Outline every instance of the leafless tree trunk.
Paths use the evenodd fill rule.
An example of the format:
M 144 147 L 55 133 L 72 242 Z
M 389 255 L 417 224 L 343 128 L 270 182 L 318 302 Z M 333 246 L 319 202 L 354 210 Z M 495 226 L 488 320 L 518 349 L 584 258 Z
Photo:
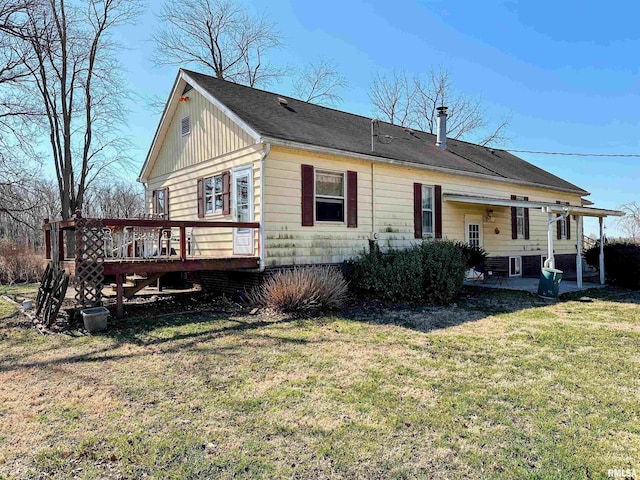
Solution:
M 266 56 L 269 51 L 281 45 L 281 36 L 275 29 L 275 25 L 264 16 L 253 16 L 236 0 L 184 0 L 180 2 L 167 1 L 163 6 L 159 18 L 163 26 L 153 37 L 157 46 L 153 61 L 158 65 L 179 65 L 192 64 L 200 66 L 210 71 L 218 78 L 252 86 L 265 85 L 275 78 L 283 75 L 284 71 L 268 63 Z
M 69 218 L 75 210 L 83 207 L 85 189 L 108 168 L 123 159 L 127 145 L 117 130 L 123 119 L 121 100 L 124 93 L 120 80 L 116 58 L 117 44 L 113 42 L 112 32 L 119 26 L 132 20 L 140 10 L 138 0 L 39 0 L 27 4 L 21 11 L 14 13 L 1 30 L 5 40 L 30 52 L 22 64 L 30 77 L 21 87 L 38 98 L 43 128 L 47 132 L 59 190 L 62 218 Z M 2 5 L 10 4 L 10 0 L 0 0 Z
M 457 139 L 464 139 L 486 130 L 488 125 L 481 97 L 472 97 L 456 91 L 447 70 L 439 69 L 424 75 L 419 75 L 409 80 L 405 72 L 393 72 L 391 76 L 377 74 L 372 81 L 369 95 L 375 111 L 380 118 L 391 123 L 414 128 L 435 134 L 437 123 L 437 106 L 448 106 L 447 137 Z M 504 119 L 486 135 L 475 140 L 479 145 L 499 144 L 506 141 L 505 131 L 509 124 L 509 118 Z
M 325 59 L 321 59 L 318 63 L 309 65 L 299 72 L 298 78 L 295 81 L 293 87 L 295 96 L 304 101 L 327 106 L 335 106 L 342 102 L 342 98 L 338 93 L 340 89 L 347 87 L 347 82 L 343 75 L 337 71 L 335 64 Z

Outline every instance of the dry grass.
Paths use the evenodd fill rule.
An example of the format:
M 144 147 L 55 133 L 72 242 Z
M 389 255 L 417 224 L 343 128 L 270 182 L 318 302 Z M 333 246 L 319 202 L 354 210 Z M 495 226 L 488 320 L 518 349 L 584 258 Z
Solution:
M 346 318 L 325 318 L 318 321 L 213 315 L 132 321 L 129 328 L 94 337 L 43 336 L 5 319 L 0 325 L 0 478 L 272 478 L 530 478 L 543 479 L 606 478 L 608 468 L 640 468 L 640 424 L 638 417 L 640 365 L 640 294 L 616 298 L 603 291 L 595 302 L 566 301 L 547 306 L 526 295 L 489 292 L 483 297 L 472 296 L 454 307 L 357 312 Z

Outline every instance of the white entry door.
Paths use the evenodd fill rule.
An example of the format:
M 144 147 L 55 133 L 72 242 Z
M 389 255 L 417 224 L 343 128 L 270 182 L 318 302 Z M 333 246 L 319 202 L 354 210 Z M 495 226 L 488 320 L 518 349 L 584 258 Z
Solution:
M 232 205 L 234 221 L 239 222 L 253 222 L 253 206 L 252 183 L 252 176 L 251 167 L 242 167 L 232 171 Z M 234 255 L 252 255 L 254 252 L 254 233 L 253 229 L 245 228 L 233 228 L 233 251 Z
M 482 222 L 482 216 L 477 216 L 465 215 L 465 243 L 472 247 L 483 247 Z M 467 278 L 475 278 L 479 274 L 472 269 L 467 272 Z

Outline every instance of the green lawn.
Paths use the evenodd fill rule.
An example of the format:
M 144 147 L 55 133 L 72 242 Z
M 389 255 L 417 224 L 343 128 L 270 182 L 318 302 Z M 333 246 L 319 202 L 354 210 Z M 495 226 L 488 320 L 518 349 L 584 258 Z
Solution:
M 589 479 L 607 478 L 608 469 L 634 469 L 640 475 L 640 294 L 592 293 L 592 303 L 568 300 L 549 305 L 527 294 L 490 292 L 473 295 L 449 308 L 359 310 L 340 317 L 306 320 L 214 314 L 130 321 L 129 328 L 94 337 L 42 336 L 15 319 L 0 317 L 0 478 L 250 478 L 413 478 L 438 479 L 476 478 Z

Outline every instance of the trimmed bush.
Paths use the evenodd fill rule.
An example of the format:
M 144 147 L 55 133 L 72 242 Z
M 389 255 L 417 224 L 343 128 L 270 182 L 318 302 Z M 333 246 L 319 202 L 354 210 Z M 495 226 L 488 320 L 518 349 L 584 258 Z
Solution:
M 354 263 L 351 275 L 351 283 L 356 290 L 383 300 L 395 301 L 400 300 L 416 301 L 431 304 L 447 304 L 457 297 L 462 287 L 469 258 L 468 254 L 455 242 L 443 240 L 444 241 L 426 241 L 404 250 L 392 250 L 387 253 L 381 253 L 375 242 L 370 242 L 369 251 L 361 255 Z
M 640 290 L 640 245 L 629 242 L 616 242 L 604 244 L 604 251 L 605 271 L 607 279 L 610 284 L 626 288 Z M 585 252 L 585 258 L 588 264 L 597 268 L 599 267 L 599 256 L 600 246 L 597 244 Z
M 0 240 L 0 283 L 7 284 L 26 282 L 39 282 L 43 273 L 46 263 L 43 255 L 39 254 L 25 246 L 18 243 L 5 240 Z
M 262 285 L 252 290 L 250 297 L 253 304 L 264 307 L 270 308 L 283 313 L 308 313 L 314 311 L 321 311 L 341 308 L 346 300 L 348 289 L 347 283 L 339 270 L 331 267 L 301 267 L 290 270 L 283 270 L 266 279 Z

